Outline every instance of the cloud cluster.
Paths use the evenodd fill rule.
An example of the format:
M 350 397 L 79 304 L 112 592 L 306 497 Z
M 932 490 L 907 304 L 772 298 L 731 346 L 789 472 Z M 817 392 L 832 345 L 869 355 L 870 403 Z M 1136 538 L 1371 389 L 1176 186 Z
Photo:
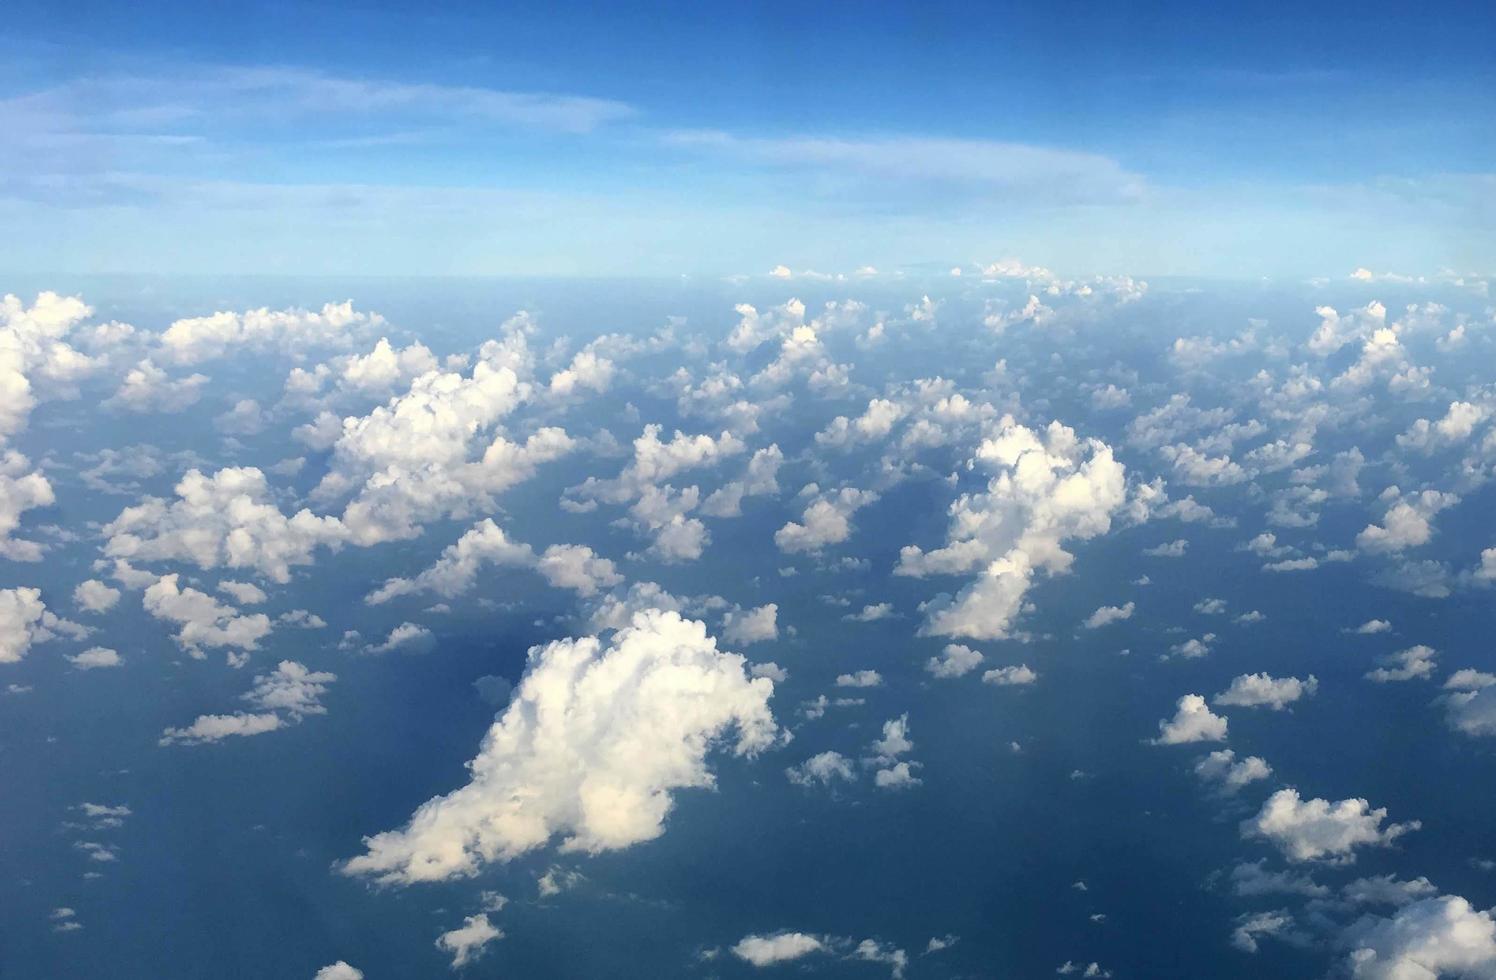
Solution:
M 467 786 L 421 805 L 404 828 L 366 838 L 367 852 L 344 863 L 343 871 L 396 884 L 474 875 L 483 863 L 517 857 L 562 834 L 562 849 L 593 852 L 626 847 L 661 835 L 675 790 L 711 786 L 714 778 L 706 763 L 707 752 L 735 728 L 734 753 L 749 756 L 772 746 L 779 734 L 768 704 L 774 683 L 766 678 L 749 679 L 742 657 L 720 651 L 702 624 L 664 610 L 642 611 L 605 646 L 595 636 L 557 641 L 531 650 L 528 668 L 509 704 L 485 737 Z

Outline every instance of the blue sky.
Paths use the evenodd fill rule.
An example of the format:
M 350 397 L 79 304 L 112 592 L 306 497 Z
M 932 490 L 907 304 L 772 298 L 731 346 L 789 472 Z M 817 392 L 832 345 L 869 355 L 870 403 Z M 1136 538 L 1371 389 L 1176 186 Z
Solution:
M 760 274 L 776 264 L 833 271 L 934 268 L 1013 255 L 1080 273 L 1130 272 L 1241 277 L 1342 275 L 1357 266 L 1414 274 L 1487 272 L 1495 262 L 1491 14 L 1480 5 L 1344 5 L 1223 11 L 1195 4 L 909 5 L 673 4 L 642 13 L 600 3 L 480 11 L 465 5 L 250 4 L 205 13 L 192 4 L 74 4 L 63 18 L 53 4 L 9 5 L 10 58 L 0 73 L 0 120 L 13 136 L 0 152 L 0 215 L 14 232 L 0 248 L 0 269 L 18 272 L 646 275 Z

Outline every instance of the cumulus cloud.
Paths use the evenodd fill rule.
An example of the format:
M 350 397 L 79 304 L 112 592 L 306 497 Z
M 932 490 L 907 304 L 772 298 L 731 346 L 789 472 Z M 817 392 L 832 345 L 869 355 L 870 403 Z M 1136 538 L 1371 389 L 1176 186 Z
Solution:
M 1176 704 L 1177 709 L 1174 718 L 1159 721 L 1159 736 L 1153 740 L 1153 744 L 1160 745 L 1182 744 L 1206 741 L 1224 741 L 1227 736 L 1228 722 L 1226 718 L 1213 714 L 1203 697 L 1197 694 L 1189 694 L 1181 697 Z
M 534 563 L 534 554 L 528 545 L 511 541 L 502 528 L 486 518 L 464 533 L 456 542 L 445 549 L 435 563 L 413 578 L 391 578 L 364 599 L 367 604 L 380 604 L 399 596 L 429 591 L 448 599 L 470 592 L 481 568 L 486 564 L 524 567 Z
M 436 941 L 436 946 L 452 956 L 452 969 L 460 969 L 475 961 L 483 955 L 489 943 L 503 938 L 504 933 L 491 923 L 485 912 L 466 917 L 463 925 L 441 934 Z
M 75 655 L 68 657 L 69 662 L 76 668 L 83 671 L 105 668 L 119 667 L 124 662 L 116 650 L 95 646 Z
M 346 962 L 339 960 L 332 964 L 319 969 L 312 980 L 364 980 L 364 973 Z
M 1121 606 L 1101 606 L 1083 621 L 1082 625 L 1084 629 L 1093 630 L 1115 622 L 1124 621 L 1131 618 L 1136 608 L 1134 602 L 1130 601 Z
M 51 640 L 60 634 L 75 639 L 83 639 L 90 632 L 87 628 L 58 616 L 48 610 L 39 589 L 27 587 L 0 589 L 0 664 L 15 663 L 25 657 L 33 644 Z
M 264 308 L 242 312 L 219 312 L 206 316 L 178 319 L 160 335 L 159 344 L 165 359 L 180 365 L 194 365 L 220 357 L 235 349 L 266 349 L 272 346 L 304 348 L 316 345 L 341 345 L 363 330 L 384 322 L 378 315 L 355 311 L 350 301 L 340 304 L 327 303 L 319 312 L 297 309 L 274 311 Z
M 199 716 L 190 726 L 166 729 L 158 741 L 160 745 L 212 743 L 231 737 L 246 737 L 270 732 L 302 721 L 306 716 L 326 714 L 321 699 L 336 676 L 329 672 L 312 671 L 299 662 L 282 660 L 274 670 L 255 678 L 254 687 L 242 697 L 255 711 Z
M 1386 808 L 1372 809 L 1366 799 L 1354 798 L 1333 802 L 1323 799 L 1302 800 L 1296 788 L 1285 788 L 1274 793 L 1265 803 L 1257 815 L 1241 822 L 1240 828 L 1243 838 L 1260 838 L 1274 845 L 1291 863 L 1318 861 L 1334 864 L 1349 864 L 1355 860 L 1355 848 L 1362 846 L 1386 846 L 1407 832 L 1419 829 L 1419 820 L 1382 826 L 1387 814 Z
M 825 952 L 828 948 L 821 938 L 799 932 L 782 932 L 766 936 L 756 935 L 747 935 L 733 946 L 731 951 L 734 955 L 756 967 L 764 967 L 798 959 L 810 954 Z
M 1482 980 L 1496 976 L 1496 922 L 1489 911 L 1480 911 L 1460 896 L 1431 897 L 1407 905 L 1389 918 L 1367 917 L 1349 928 L 1344 943 L 1351 948 L 1345 963 L 1351 975 L 1359 980 L 1437 980 L 1442 977 Z
M 220 602 L 211 596 L 190 587 L 180 587 L 178 574 L 163 576 L 144 591 L 143 606 L 153 617 L 178 624 L 180 628 L 175 636 L 177 644 L 193 656 L 202 657 L 202 647 L 227 647 L 245 651 L 258 650 L 258 642 L 271 632 L 272 624 L 266 614 L 241 615 L 236 608 Z
M 850 487 L 821 495 L 805 508 L 800 523 L 788 522 L 775 533 L 774 540 L 777 547 L 785 553 L 818 553 L 826 547 L 846 541 L 852 533 L 851 517 L 858 510 L 876 501 L 879 494 Z
M 1255 673 L 1236 676 L 1226 690 L 1213 698 L 1213 703 L 1220 706 L 1253 707 L 1265 706 L 1275 711 L 1280 711 L 1301 698 L 1311 696 L 1317 691 L 1318 681 L 1313 675 L 1303 680 L 1294 677 L 1274 678 L 1266 673 Z
M 947 644 L 938 657 L 930 657 L 924 668 L 937 678 L 951 678 L 963 676 L 975 669 L 981 664 L 984 658 L 982 654 L 964 645 L 958 644 Z
M 189 470 L 175 487 L 176 499 L 170 502 L 152 496 L 125 510 L 104 528 L 106 556 L 133 562 L 189 561 L 206 570 L 222 567 L 252 570 L 277 583 L 289 582 L 292 567 L 312 564 L 318 546 L 337 547 L 349 538 L 345 527 L 334 517 L 319 517 L 304 508 L 288 519 L 273 501 L 265 474 L 253 467 L 224 468 L 209 476 L 196 469 Z
M 55 501 L 55 494 L 49 482 L 41 472 L 31 470 L 29 459 L 14 451 L 5 451 L 0 457 L 0 556 L 15 561 L 38 561 L 43 557 L 44 548 L 35 542 L 12 537 L 21 524 L 23 514 L 28 510 L 51 506 Z
M 739 646 L 745 646 L 757 642 L 776 640 L 779 634 L 777 619 L 778 605 L 770 603 L 750 610 L 729 610 L 723 615 L 722 637 L 727 643 Z
M 1434 530 L 1431 521 L 1434 515 L 1458 502 L 1459 498 L 1453 494 L 1427 490 L 1399 498 L 1398 488 L 1392 487 L 1381 496 L 1392 501 L 1381 524 L 1370 524 L 1357 535 L 1356 543 L 1361 550 L 1378 553 L 1394 553 L 1426 544 L 1431 538 Z
M 1381 683 L 1428 679 L 1435 668 L 1437 653 L 1433 648 L 1420 644 L 1379 658 L 1380 666 L 1365 674 L 1367 679 Z
M 1261 757 L 1249 756 L 1238 760 L 1234 751 L 1224 749 L 1211 752 L 1194 766 L 1194 771 L 1203 781 L 1213 784 L 1226 793 L 1232 793 L 1253 782 L 1268 778 L 1272 772 L 1271 767 Z
M 785 770 L 787 778 L 797 785 L 809 787 L 819 784 L 829 786 L 837 780 L 851 782 L 857 779 L 851 760 L 835 751 L 825 751 L 813 756 L 796 766 L 789 767 Z
M 1037 571 L 1064 573 L 1074 557 L 1061 546 L 1067 538 L 1088 539 L 1107 532 L 1126 499 L 1125 471 L 1104 442 L 1077 438 L 1074 431 L 1056 422 L 1036 432 L 1006 416 L 977 448 L 971 465 L 993 472 L 985 493 L 964 494 L 950 506 L 951 521 L 946 546 L 927 552 L 916 546 L 902 547 L 896 574 L 916 576 L 980 573 L 955 596 L 941 595 L 926 603 L 921 634 L 996 640 L 1007 636 Z
M 562 850 L 597 852 L 625 847 L 660 836 L 676 790 L 712 786 L 706 755 L 733 728 L 738 735 L 730 746 L 736 755 L 753 755 L 773 745 L 779 733 L 768 705 L 774 682 L 747 676 L 743 657 L 719 651 L 703 624 L 658 609 L 640 612 L 605 645 L 596 637 L 562 640 L 531 649 L 528 668 L 503 714 L 494 722 L 470 768 L 473 777 L 466 787 L 424 803 L 404 828 L 366 838 L 367 852 L 344 863 L 343 871 L 395 884 L 471 876 L 486 862 L 511 860 L 563 834 Z

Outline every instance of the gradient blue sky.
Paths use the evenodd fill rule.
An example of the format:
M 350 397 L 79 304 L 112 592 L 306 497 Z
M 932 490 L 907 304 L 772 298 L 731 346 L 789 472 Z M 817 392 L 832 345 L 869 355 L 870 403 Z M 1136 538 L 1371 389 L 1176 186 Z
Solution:
M 479 10 L 468 4 L 244 4 L 205 11 L 196 3 L 21 3 L 4 10 L 8 55 L 0 77 L 0 223 L 0 272 L 53 272 L 570 275 L 758 275 L 775 265 L 848 273 L 863 265 L 917 271 L 1013 255 L 1073 272 L 1231 276 L 1342 276 L 1356 266 L 1415 275 L 1489 272 L 1496 264 L 1496 76 L 1490 51 L 1496 16 L 1489 4 L 1210 5 L 1193 3 L 920 5 L 656 4 L 647 13 L 603 3 Z

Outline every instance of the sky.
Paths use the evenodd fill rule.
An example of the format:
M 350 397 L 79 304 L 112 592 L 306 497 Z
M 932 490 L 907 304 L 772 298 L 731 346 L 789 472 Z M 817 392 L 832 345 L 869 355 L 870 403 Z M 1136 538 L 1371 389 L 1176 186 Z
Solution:
M 558 4 L 532 10 L 448 5 L 244 4 L 205 12 L 192 4 L 72 4 L 63 18 L 52 3 L 7 6 L 8 63 L 0 71 L 0 215 L 14 232 L 0 247 L 0 269 L 29 273 L 627 276 L 752 276 L 779 265 L 842 274 L 861 268 L 928 270 L 1009 254 L 1077 273 L 1234 278 L 1340 276 L 1359 266 L 1411 275 L 1486 273 L 1494 263 L 1491 15 L 1485 4 L 1333 4 L 1214 7 L 1195 4 L 852 4 L 658 5 L 646 13 L 604 4 Z
M 875 980 L 1496 980 L 1496 327 L 1491 12 L 1480 6 L 698 4 L 481 9 L 471 4 L 30 4 L 0 10 L 0 756 L 0 978 L 625 978 Z

